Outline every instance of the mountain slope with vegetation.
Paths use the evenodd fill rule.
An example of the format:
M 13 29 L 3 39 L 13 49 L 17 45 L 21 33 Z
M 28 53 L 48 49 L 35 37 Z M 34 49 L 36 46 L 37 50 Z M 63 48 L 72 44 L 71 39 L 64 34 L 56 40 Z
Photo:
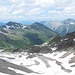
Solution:
M 29 49 L 28 51 L 31 53 L 48 53 L 56 51 L 71 51 L 69 50 L 75 51 L 75 32 L 71 32 L 73 33 L 69 33 L 62 37 L 57 35 L 51 38 L 47 41 L 41 45 L 39 46 L 35 46 Z
M 0 27 L 0 48 L 27 48 L 35 45 L 39 45 L 45 42 L 46 41 L 48 41 L 46 40 L 56 35 L 56 33 L 45 26 L 37 22 L 36 22 L 31 25 L 26 26 L 19 23 L 13 22 L 11 21 L 6 24 L 1 26 Z

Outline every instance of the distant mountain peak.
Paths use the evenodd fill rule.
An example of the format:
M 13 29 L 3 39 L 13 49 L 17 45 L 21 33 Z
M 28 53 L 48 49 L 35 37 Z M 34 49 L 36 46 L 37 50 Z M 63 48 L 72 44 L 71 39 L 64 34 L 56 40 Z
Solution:
M 27 29 L 28 27 L 20 23 L 10 21 L 1 27 L 5 28 L 3 29 Z
M 64 24 L 68 24 L 72 25 L 75 24 L 75 20 L 73 19 L 69 19 L 71 18 L 67 19 L 64 21 L 63 20 Z
M 10 26 L 13 25 L 23 25 L 20 23 L 9 21 L 9 22 L 5 24 Z
M 38 22 L 35 22 L 31 25 L 42 25 L 42 24 Z
M 67 18 L 69 19 L 65 19 L 69 21 L 74 20 L 75 19 Z
M 48 21 L 44 23 L 41 24 L 43 24 L 54 31 L 58 34 L 62 35 L 63 36 L 67 34 L 67 33 L 74 32 L 75 30 L 75 19 L 68 18 L 68 19 L 63 20 L 59 21 L 61 20 L 55 21 L 57 20 L 52 21 Z

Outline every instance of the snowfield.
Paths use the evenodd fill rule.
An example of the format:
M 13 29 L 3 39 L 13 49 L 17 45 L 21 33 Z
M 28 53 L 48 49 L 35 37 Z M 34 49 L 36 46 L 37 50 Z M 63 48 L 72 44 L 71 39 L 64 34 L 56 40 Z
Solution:
M 40 53 L 36 54 L 38 53 L 31 54 L 33 53 L 27 53 L 23 52 L 19 53 L 21 52 L 13 53 L 4 53 L 0 52 L 0 75 L 75 75 L 75 56 L 73 52 L 71 51 L 65 52 L 67 51 L 63 51 L 61 52 L 56 52 L 44 54 L 42 53 Z

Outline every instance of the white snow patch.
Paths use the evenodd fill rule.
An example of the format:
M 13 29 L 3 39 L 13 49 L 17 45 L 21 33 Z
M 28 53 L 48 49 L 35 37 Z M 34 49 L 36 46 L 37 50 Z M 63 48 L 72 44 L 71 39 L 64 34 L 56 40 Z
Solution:
M 23 26 L 22 29 L 26 28 L 28 26 Z
M 8 69 L 15 71 L 17 73 L 24 74 L 28 74 L 26 72 L 19 70 L 15 69 L 11 67 L 8 67 Z
M 70 22 L 70 24 L 75 24 L 74 22 Z
M 10 27 L 11 26 L 7 26 L 6 24 L 6 28 L 9 29 Z
M 64 75 L 62 74 L 67 75 L 75 75 L 75 67 L 70 67 L 71 65 L 75 65 L 73 64 L 69 64 L 69 60 L 74 56 L 73 53 L 72 53 L 64 58 L 60 58 L 62 55 L 66 53 L 66 51 L 61 51 L 63 52 L 56 52 L 45 54 L 40 53 L 40 55 L 41 55 L 54 59 L 56 59 L 52 61 L 48 60 L 47 59 L 48 64 L 52 67 L 49 67 L 47 68 L 45 63 L 40 59 L 38 58 L 41 57 L 37 55 L 39 54 L 35 54 L 37 56 L 35 57 L 26 59 L 27 56 L 32 55 L 34 54 L 31 53 L 32 54 L 23 53 L 25 52 L 19 53 L 13 53 L 15 54 L 11 53 L 4 53 L 0 54 L 0 56 L 4 56 L 5 57 L 0 57 L 1 58 L 8 61 L 18 65 L 26 66 L 28 68 L 36 72 L 40 73 L 41 74 L 30 73 L 30 74 L 20 70 L 9 67 L 7 68 L 13 70 L 17 73 L 29 75 L 50 75 L 48 74 L 53 75 Z M 61 62 L 61 64 L 65 69 L 69 69 L 73 71 L 70 73 L 68 73 L 62 70 L 60 65 L 58 65 L 55 60 L 57 60 L 59 62 Z M 37 65 L 35 64 L 34 60 L 36 60 L 41 64 Z M 12 57 L 10 58 L 14 57 L 16 59 L 9 59 L 6 57 Z M 32 66 L 27 66 L 27 65 L 31 65 Z M 2 75 L 1 73 L 0 75 Z
M 60 40 L 63 41 L 63 39 Z
M 66 68 L 70 69 L 70 68 L 69 64 L 70 66 L 69 61 L 71 58 L 72 57 L 74 56 L 73 53 L 69 55 L 63 59 L 58 60 L 61 61 L 63 66 Z
M 2 28 L 5 30 L 6 30 L 6 28 Z
M 58 48 L 56 47 L 51 48 L 52 51 L 54 51 Z
M 75 41 L 75 37 L 73 40 Z
M 68 38 L 63 39 L 66 40 L 68 40 Z
M 10 74 L 1 73 L 0 71 L 0 75 L 8 75 Z

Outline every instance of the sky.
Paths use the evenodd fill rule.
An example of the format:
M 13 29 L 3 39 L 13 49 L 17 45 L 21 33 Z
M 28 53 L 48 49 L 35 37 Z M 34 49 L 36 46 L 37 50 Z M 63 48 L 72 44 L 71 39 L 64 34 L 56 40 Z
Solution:
M 69 18 L 73 18 L 74 20 L 75 16 L 75 0 L 0 0 L 0 22 L 5 21 L 5 22 L 8 21 L 24 21 L 22 22 L 27 21 L 25 22 L 31 21 L 29 22 L 34 21 L 41 21 L 56 20 L 60 20 Z

